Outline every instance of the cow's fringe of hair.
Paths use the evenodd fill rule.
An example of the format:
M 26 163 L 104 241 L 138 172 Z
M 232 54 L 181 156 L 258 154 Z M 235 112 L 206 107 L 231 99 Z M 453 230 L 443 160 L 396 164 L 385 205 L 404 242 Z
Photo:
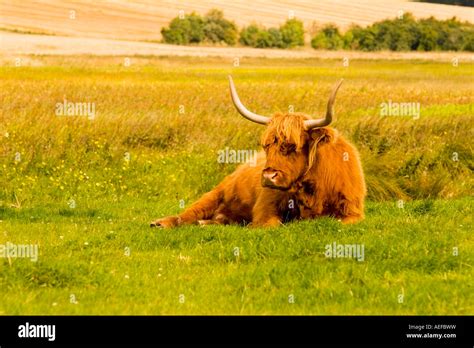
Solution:
M 269 126 L 264 133 L 262 137 L 262 144 L 273 143 L 273 138 L 281 139 L 288 143 L 295 144 L 297 149 L 301 149 L 304 145 L 305 141 L 303 134 L 305 130 L 304 125 L 305 120 L 309 119 L 309 117 L 305 115 L 299 114 L 294 114 L 293 117 L 286 117 L 286 115 L 276 113 L 272 118 Z
M 288 143 L 295 144 L 299 151 L 305 144 L 305 138 L 303 135 L 305 131 L 304 120 L 311 119 L 309 116 L 302 114 L 294 114 L 293 117 L 286 117 L 287 115 L 277 113 L 272 118 L 269 126 L 262 136 L 262 143 L 265 144 L 269 143 L 269 144 L 273 143 L 275 137 L 283 140 Z M 316 159 L 317 148 L 319 141 L 326 135 L 322 134 L 320 138 L 310 142 L 311 145 L 309 151 L 307 169 L 305 174 L 311 169 Z

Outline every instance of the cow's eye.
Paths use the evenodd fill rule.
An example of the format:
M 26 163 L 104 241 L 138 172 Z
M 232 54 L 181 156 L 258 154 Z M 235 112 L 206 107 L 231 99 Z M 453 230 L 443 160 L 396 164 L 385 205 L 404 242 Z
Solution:
M 280 146 L 280 151 L 284 154 L 289 154 L 295 151 L 296 147 L 296 145 L 294 144 L 289 144 L 285 143 Z

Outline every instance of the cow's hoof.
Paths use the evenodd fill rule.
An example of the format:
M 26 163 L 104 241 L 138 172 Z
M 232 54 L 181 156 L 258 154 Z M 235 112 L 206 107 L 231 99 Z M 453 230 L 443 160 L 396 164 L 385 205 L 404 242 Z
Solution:
M 163 228 L 173 228 L 178 226 L 182 223 L 180 217 L 174 216 L 169 216 L 171 217 L 167 217 L 160 219 L 153 221 L 155 222 L 150 223 L 150 227 Z

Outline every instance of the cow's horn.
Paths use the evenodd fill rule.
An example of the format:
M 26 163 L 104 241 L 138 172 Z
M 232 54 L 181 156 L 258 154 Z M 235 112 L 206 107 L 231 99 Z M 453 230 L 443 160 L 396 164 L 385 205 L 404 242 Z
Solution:
M 270 118 L 256 114 L 248 110 L 242 103 L 239 98 L 234 84 L 231 76 L 229 75 L 230 90 L 231 94 L 232 100 L 237 110 L 242 116 L 251 121 L 261 124 L 266 124 L 269 122 Z
M 334 88 L 327 105 L 327 110 L 326 115 L 324 118 L 312 120 L 308 120 L 304 121 L 305 128 L 308 130 L 313 128 L 320 127 L 324 127 L 328 125 L 332 122 L 333 114 L 333 106 L 336 96 L 338 90 L 343 81 L 343 79 L 341 79 Z

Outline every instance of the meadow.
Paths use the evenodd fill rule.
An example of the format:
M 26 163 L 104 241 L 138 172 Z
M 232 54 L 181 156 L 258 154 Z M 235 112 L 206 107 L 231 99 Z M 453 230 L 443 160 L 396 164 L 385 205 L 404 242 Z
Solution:
M 39 244 L 39 261 L 16 258 L 0 258 L 0 314 L 444 314 L 474 314 L 473 269 L 473 161 L 472 148 L 474 108 L 474 63 L 382 60 L 351 60 L 347 67 L 340 60 L 243 58 L 236 67 L 232 59 L 212 58 L 132 57 L 128 66 L 121 57 L 70 56 L 66 57 L 38 56 L 34 66 L 16 66 L 11 62 L 0 65 L 0 243 Z M 291 223 L 279 228 L 255 229 L 237 226 L 192 226 L 171 230 L 149 229 L 150 220 L 179 212 L 235 169 L 237 164 L 217 162 L 219 149 L 258 149 L 262 128 L 241 118 L 234 109 L 228 93 L 227 75 L 232 74 L 242 100 L 252 111 L 265 115 L 292 110 L 317 116 L 324 113 L 330 90 L 338 79 L 345 78 L 336 101 L 336 119 L 333 126 L 356 145 L 361 155 L 368 188 L 366 219 L 359 224 L 347 226 L 329 218 Z M 332 243 L 365 245 L 364 260 L 325 257 L 325 246 Z M 55 115 L 58 103 L 69 102 L 94 103 L 96 117 Z M 381 116 L 381 103 L 420 103 L 420 116 Z

